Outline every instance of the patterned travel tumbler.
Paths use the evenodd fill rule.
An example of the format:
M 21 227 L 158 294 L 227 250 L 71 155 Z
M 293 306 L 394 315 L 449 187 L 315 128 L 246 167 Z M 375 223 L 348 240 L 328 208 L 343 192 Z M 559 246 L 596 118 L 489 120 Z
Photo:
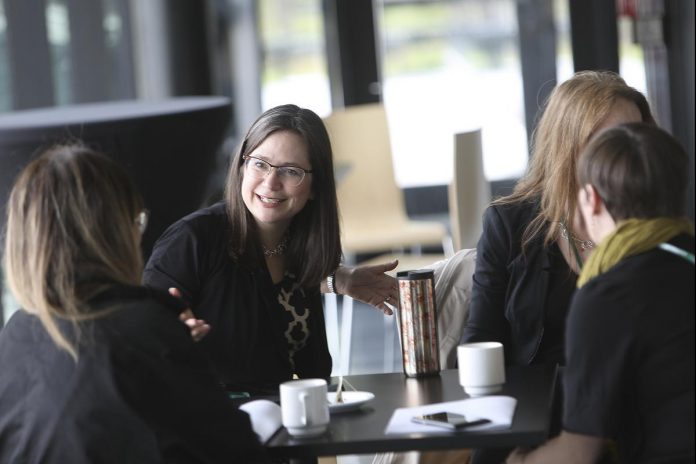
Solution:
M 404 373 L 410 377 L 419 377 L 439 374 L 440 370 L 438 334 L 437 329 L 437 315 L 434 286 L 434 275 L 432 270 L 412 270 L 398 272 L 397 277 L 399 288 L 400 305 L 398 310 L 402 352 Z

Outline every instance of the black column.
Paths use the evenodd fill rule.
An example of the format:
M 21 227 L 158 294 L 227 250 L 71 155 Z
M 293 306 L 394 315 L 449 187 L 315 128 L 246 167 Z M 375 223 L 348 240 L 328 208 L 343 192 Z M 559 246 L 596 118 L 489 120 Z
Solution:
M 327 55 L 333 107 L 338 107 L 377 102 L 381 101 L 381 90 L 379 70 L 377 58 L 377 47 L 372 0 L 322 0 L 324 15 Z
M 675 0 L 665 0 L 665 35 L 668 57 L 672 131 L 673 135 L 681 142 L 690 158 L 690 184 L 688 192 L 688 209 L 689 217 L 694 221 L 694 152 L 695 102 L 694 45 L 695 39 L 694 24 L 695 10 L 693 1 Z
M 171 91 L 173 96 L 200 95 L 212 95 L 212 81 L 210 67 L 210 54 L 207 31 L 208 18 L 206 1 L 174 0 L 168 0 L 167 4 L 168 26 L 168 39 L 171 52 L 170 56 L 172 83 Z
M 606 70 L 619 72 L 618 40 L 616 6 L 614 0 L 569 0 L 573 59 L 575 71 L 588 70 Z
M 4 8 L 6 20 L 8 53 L 11 79 L 12 105 L 13 109 L 23 109 L 52 106 L 54 102 L 53 73 L 51 57 L 47 37 L 44 0 L 4 0 Z
M 525 118 L 528 140 L 530 140 L 537 121 L 538 114 L 550 92 L 556 86 L 556 34 L 553 15 L 552 0 L 518 0 L 517 9 L 521 65 L 525 108 Z
M 69 16 L 71 72 L 72 103 L 98 102 L 108 100 L 109 93 L 108 88 L 109 78 L 107 74 L 108 66 L 105 37 L 103 25 L 104 12 L 100 1 L 86 0 L 66 0 Z

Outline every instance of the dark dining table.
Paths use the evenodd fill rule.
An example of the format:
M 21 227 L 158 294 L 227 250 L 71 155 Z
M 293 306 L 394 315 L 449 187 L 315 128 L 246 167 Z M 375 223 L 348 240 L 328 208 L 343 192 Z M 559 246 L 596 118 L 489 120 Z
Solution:
M 371 392 L 376 398 L 355 411 L 331 414 L 331 420 L 327 432 L 319 437 L 298 439 L 290 436 L 283 427 L 265 444 L 271 458 L 289 459 L 294 463 L 316 462 L 318 457 L 348 454 L 368 454 L 393 451 L 416 451 L 476 448 L 530 447 L 543 443 L 548 437 L 552 406 L 556 384 L 557 368 L 550 366 L 511 366 L 506 369 L 506 381 L 501 392 L 495 394 L 514 397 L 517 401 L 512 423 L 509 429 L 452 432 L 445 430 L 434 433 L 386 434 L 385 430 L 395 409 L 465 399 L 469 397 L 459 384 L 457 370 L 446 370 L 435 376 L 416 378 L 410 378 L 401 373 L 357 375 L 345 377 L 356 390 Z

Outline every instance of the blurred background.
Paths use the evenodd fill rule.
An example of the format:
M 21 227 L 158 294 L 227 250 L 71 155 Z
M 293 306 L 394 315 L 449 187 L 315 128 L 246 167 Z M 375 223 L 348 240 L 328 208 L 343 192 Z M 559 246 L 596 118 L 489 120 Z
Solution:
M 681 140 L 692 160 L 689 215 L 694 219 L 694 1 L 685 0 L 0 0 L 0 159 L 13 155 L 8 136 L 22 113 L 31 119 L 32 111 L 108 102 L 153 102 L 184 96 L 219 96 L 228 98 L 230 110 L 212 162 L 203 159 L 194 146 L 180 158 L 183 167 L 205 163 L 205 199 L 215 198 L 223 182 L 227 162 L 248 125 L 265 109 L 288 102 L 309 108 L 324 117 L 341 108 L 383 101 L 388 116 L 395 179 L 402 192 L 409 217 L 448 219 L 447 185 L 452 181 L 452 134 L 480 127 L 484 172 L 494 196 L 507 193 L 527 166 L 529 138 L 540 106 L 554 85 L 582 69 L 604 69 L 619 72 L 628 83 L 646 94 L 661 125 Z M 381 314 L 357 304 L 353 331 L 362 339 L 344 372 L 369 372 L 401 369 L 397 338 L 382 331 Z M 171 169 L 164 161 L 146 174 L 154 185 Z M 159 139 L 175 134 L 157 133 Z M 0 186 L 7 193 L 9 180 Z
M 289 102 L 310 108 L 322 116 L 344 106 L 383 101 L 389 117 L 396 181 L 405 191 L 407 206 L 412 214 L 446 212 L 445 188 L 452 176 L 449 160 L 451 133 L 481 127 L 485 175 L 493 183 L 518 178 L 527 164 L 528 140 L 538 108 L 554 84 L 567 78 L 577 69 L 609 69 L 620 72 L 628 83 L 647 94 L 662 126 L 674 132 L 693 156 L 694 98 L 694 4 L 685 0 L 134 0 L 0 0 L 0 112 L 101 101 L 158 99 L 184 95 L 221 95 L 231 98 L 233 113 L 224 152 L 232 152 L 241 132 L 266 108 Z

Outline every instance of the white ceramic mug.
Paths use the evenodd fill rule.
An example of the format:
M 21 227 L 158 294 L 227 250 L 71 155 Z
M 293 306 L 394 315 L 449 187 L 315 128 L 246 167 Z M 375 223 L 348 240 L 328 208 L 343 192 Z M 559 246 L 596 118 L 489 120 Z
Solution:
M 316 436 L 325 432 L 329 423 L 329 406 L 327 396 L 327 382 L 323 379 L 303 379 L 285 382 L 280 385 L 280 395 L 282 422 L 291 436 L 304 437 Z
M 459 345 L 457 349 L 458 361 L 459 380 L 466 393 L 472 396 L 486 395 L 500 391 L 505 381 L 505 369 L 503 345 L 498 342 L 480 342 Z

